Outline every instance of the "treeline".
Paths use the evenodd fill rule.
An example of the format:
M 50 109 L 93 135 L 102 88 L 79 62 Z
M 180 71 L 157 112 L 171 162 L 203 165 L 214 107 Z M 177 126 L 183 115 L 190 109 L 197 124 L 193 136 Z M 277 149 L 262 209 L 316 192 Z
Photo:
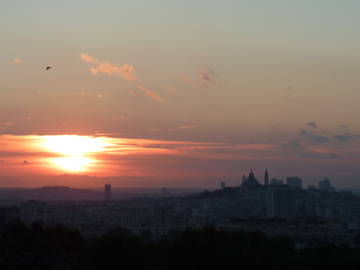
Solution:
M 53 270 L 62 270 L 85 269 L 92 270 L 123 269 L 154 269 L 158 270 L 167 269 L 175 270 L 202 269 L 254 269 L 260 267 L 264 269 L 289 269 L 293 270 L 302 269 L 360 269 L 360 249 L 323 243 L 302 249 L 296 249 L 294 243 L 288 238 L 279 236 L 270 238 L 260 232 L 230 232 L 218 230 L 213 228 L 191 229 L 171 234 L 159 239 L 153 239 L 147 231 L 137 236 L 126 230 L 119 228 L 112 228 L 101 236 L 93 239 L 86 239 L 77 231 L 60 225 L 51 227 L 44 227 L 38 223 L 28 227 L 21 223 L 16 223 L 5 226 L 0 226 L 0 269 Z

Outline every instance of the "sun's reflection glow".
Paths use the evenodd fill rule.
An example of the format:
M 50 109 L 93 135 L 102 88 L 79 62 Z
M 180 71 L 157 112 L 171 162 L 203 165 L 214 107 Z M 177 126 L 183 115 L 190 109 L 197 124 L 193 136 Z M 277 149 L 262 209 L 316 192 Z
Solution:
M 68 172 L 84 172 L 89 170 L 91 166 L 96 163 L 96 159 L 89 156 L 95 153 L 105 151 L 106 146 L 109 146 L 105 139 L 101 137 L 80 136 L 74 135 L 59 135 L 55 136 L 42 136 L 42 146 L 48 151 L 58 154 L 60 157 L 51 158 L 50 161 L 54 166 L 61 170 Z

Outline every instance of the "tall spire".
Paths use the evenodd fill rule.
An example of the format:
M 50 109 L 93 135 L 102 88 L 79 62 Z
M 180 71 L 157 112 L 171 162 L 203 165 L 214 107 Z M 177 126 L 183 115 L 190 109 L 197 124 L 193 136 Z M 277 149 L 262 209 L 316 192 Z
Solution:
M 264 183 L 265 187 L 268 187 L 269 183 L 269 174 L 267 169 L 265 170 L 264 179 Z

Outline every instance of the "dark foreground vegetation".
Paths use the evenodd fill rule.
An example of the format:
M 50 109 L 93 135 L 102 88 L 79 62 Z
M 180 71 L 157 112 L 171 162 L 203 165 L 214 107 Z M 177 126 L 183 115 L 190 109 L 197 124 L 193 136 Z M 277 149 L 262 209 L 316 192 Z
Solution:
M 84 239 L 79 232 L 63 226 L 44 227 L 39 224 L 26 227 L 22 222 L 0 227 L 0 270 L 15 269 L 37 270 L 84 269 L 94 270 L 121 269 L 170 269 L 174 270 L 199 269 L 250 269 L 260 267 L 264 269 L 360 269 L 360 249 L 322 243 L 302 249 L 296 249 L 293 242 L 285 237 L 270 238 L 259 232 L 228 232 L 217 230 L 213 228 L 205 228 L 198 230 L 188 230 L 172 234 L 160 239 L 151 239 L 150 234 L 145 232 L 140 236 L 136 236 L 128 231 L 120 228 L 114 228 L 94 239 Z

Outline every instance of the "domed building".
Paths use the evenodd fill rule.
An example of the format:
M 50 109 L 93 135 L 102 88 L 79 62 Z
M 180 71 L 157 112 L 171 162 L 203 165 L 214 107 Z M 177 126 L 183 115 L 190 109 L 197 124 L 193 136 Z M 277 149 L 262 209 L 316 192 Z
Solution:
M 242 212 L 246 215 L 251 216 L 264 216 L 266 213 L 266 190 L 267 190 L 266 186 L 259 183 L 254 174 L 252 170 L 251 170 L 247 178 L 244 175 L 242 184 L 239 188 L 239 196 L 241 196 L 243 204 L 241 208 L 242 208 Z M 265 184 L 268 177 L 268 173 L 266 169 L 265 174 Z
M 245 178 L 242 185 L 241 184 L 241 189 L 265 189 L 265 186 L 260 184 L 257 179 L 256 179 L 254 174 L 252 170 L 251 170 L 249 174 L 248 178 Z

